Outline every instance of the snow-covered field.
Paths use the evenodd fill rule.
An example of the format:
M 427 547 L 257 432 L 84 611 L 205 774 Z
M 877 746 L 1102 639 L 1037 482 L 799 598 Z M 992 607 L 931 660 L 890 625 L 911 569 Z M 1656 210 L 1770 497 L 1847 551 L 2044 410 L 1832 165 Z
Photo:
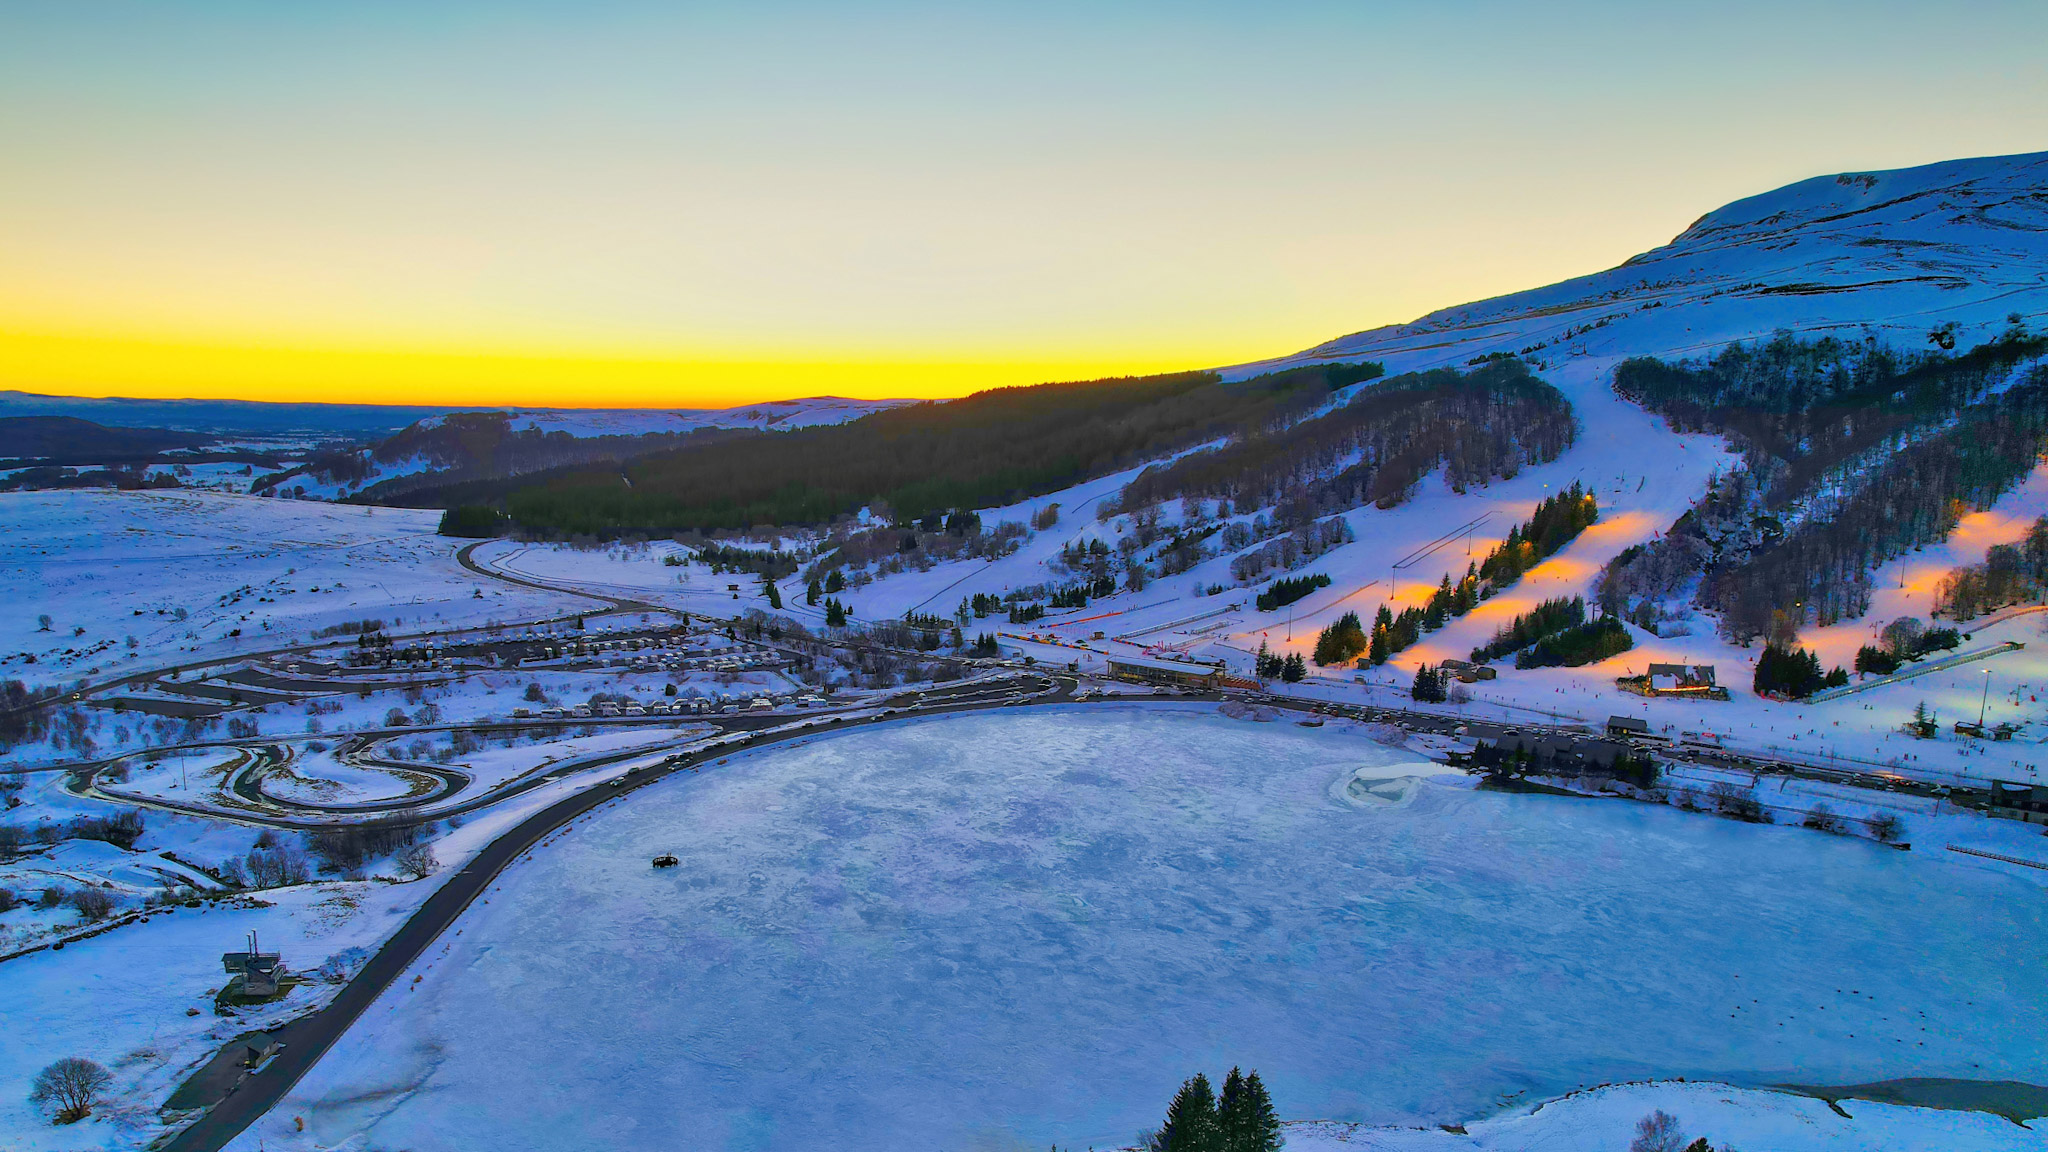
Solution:
M 67 946 L 12 959 L 0 968 L 0 1018 L 6 1029 L 0 1057 L 0 1141 L 23 1152 L 75 1152 L 82 1149 L 130 1150 L 148 1146 L 167 1131 L 159 1110 L 172 1091 L 232 1037 L 251 1028 L 275 1026 L 331 999 L 341 985 L 326 978 L 350 976 L 452 870 L 460 868 L 477 850 L 533 812 L 646 762 L 634 758 L 586 775 L 549 783 L 438 832 L 431 844 L 441 869 L 423 882 L 394 883 L 397 872 L 385 860 L 367 881 L 330 880 L 257 892 L 202 909 L 178 908 Z M 107 846 L 72 841 L 58 847 L 50 864 L 83 866 L 89 879 L 137 862 L 159 865 L 155 850 L 168 845 L 191 860 L 212 861 L 246 852 L 257 830 L 153 812 L 137 854 L 112 854 Z M 219 1018 L 211 1010 L 212 995 L 224 982 L 219 954 L 244 947 L 253 930 L 266 950 L 279 950 L 290 969 L 316 978 L 275 1004 Z M 115 1074 L 109 1097 L 84 1123 L 58 1127 L 26 1100 L 27 1086 L 42 1065 L 67 1054 L 95 1059 Z M 0 876 L 0 882 L 49 865 L 32 856 Z M 16 944 L 19 931 L 0 932 L 0 944 Z M 104 812 L 104 806 L 80 803 L 79 809 Z M 18 908 L 7 924 L 27 920 Z
M 11 608 L 0 620 L 0 676 L 50 683 L 305 643 L 316 630 L 369 617 L 408 631 L 537 618 L 590 607 L 590 600 L 518 588 L 465 571 L 453 559 L 462 541 L 435 535 L 440 513 L 194 492 L 81 490 L 0 495 L 0 519 L 9 529 L 0 543 L 0 592 Z
M 1850 1084 L 1909 1075 L 2041 1081 L 2048 986 L 2027 978 L 2047 926 L 2037 887 L 2000 873 L 1792 828 L 1757 827 L 1630 803 L 1474 792 L 1353 729 L 1229 720 L 1195 707 L 971 716 L 857 732 L 737 759 L 705 776 L 670 780 L 590 817 L 513 870 L 331 1053 L 237 1146 L 878 1148 L 1124 1144 L 1193 1070 L 1257 1066 L 1285 1116 L 1406 1124 L 1474 1120 L 1583 1086 L 1646 1078 Z M 1721 1114 L 1694 1107 L 1696 1127 L 1719 1140 L 1772 1129 L 1713 1127 Z M 1541 1147 L 1623 1147 L 1635 1102 L 1613 1136 Z M 1301 1147 L 1341 1147 L 1339 1135 L 1302 1133 Z M 1990 1130 L 1973 1119 L 1942 1118 L 1943 1132 Z M 666 850 L 681 866 L 652 871 L 647 859 Z

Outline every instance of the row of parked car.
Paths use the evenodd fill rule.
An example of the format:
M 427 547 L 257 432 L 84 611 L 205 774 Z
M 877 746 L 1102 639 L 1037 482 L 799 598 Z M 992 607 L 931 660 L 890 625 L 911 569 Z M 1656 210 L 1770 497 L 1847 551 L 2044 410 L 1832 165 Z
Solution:
M 595 705 L 579 705 L 569 708 L 548 707 L 537 711 L 523 707 L 514 709 L 513 718 L 555 720 L 591 718 L 621 718 L 677 715 L 731 714 L 746 711 L 766 712 L 778 706 L 774 697 L 763 695 L 749 698 L 731 696 L 716 700 L 698 697 L 647 702 L 601 702 Z M 824 704 L 824 699 L 812 693 L 787 698 L 786 702 L 797 707 L 812 707 Z

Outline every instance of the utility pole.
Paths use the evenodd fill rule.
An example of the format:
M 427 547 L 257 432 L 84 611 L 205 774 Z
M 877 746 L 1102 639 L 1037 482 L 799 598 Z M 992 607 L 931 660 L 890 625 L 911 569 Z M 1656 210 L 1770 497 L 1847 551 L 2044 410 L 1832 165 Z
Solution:
M 1983 693 L 1980 702 L 1980 712 L 1979 727 L 1981 731 L 1985 718 L 1988 701 L 1988 693 L 1990 674 L 1989 668 L 1983 670 L 1985 676 Z

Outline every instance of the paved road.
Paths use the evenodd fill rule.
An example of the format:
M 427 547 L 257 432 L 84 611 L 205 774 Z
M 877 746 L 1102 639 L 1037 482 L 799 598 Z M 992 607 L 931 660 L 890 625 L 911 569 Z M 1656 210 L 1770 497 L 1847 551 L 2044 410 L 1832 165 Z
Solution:
M 620 786 L 596 786 L 542 809 L 487 845 L 461 869 L 449 876 L 326 1007 L 273 1031 L 285 1046 L 269 1063 L 242 1081 L 221 1103 L 163 1147 L 164 1152 L 214 1152 L 272 1108 L 362 1014 L 511 862 L 565 824 L 643 785 L 749 748 L 822 734 L 815 728 L 801 731 L 753 735 L 745 741 L 676 756 L 623 777 Z M 834 731 L 915 716 L 980 710 L 1011 705 L 1014 689 L 990 686 L 977 693 L 964 685 L 935 702 L 831 727 Z M 1070 700 L 1077 684 L 1066 677 L 1031 676 L 1038 693 L 1032 703 L 1056 703 Z M 644 750 L 616 757 L 647 754 Z

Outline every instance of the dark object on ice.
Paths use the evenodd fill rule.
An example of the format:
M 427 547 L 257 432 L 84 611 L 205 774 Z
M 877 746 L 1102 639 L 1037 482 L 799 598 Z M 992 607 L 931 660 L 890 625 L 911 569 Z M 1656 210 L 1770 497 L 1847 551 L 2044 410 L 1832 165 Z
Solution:
M 671 854 L 662 854 L 653 858 L 652 866 L 656 868 L 664 868 L 678 866 L 678 858 Z

